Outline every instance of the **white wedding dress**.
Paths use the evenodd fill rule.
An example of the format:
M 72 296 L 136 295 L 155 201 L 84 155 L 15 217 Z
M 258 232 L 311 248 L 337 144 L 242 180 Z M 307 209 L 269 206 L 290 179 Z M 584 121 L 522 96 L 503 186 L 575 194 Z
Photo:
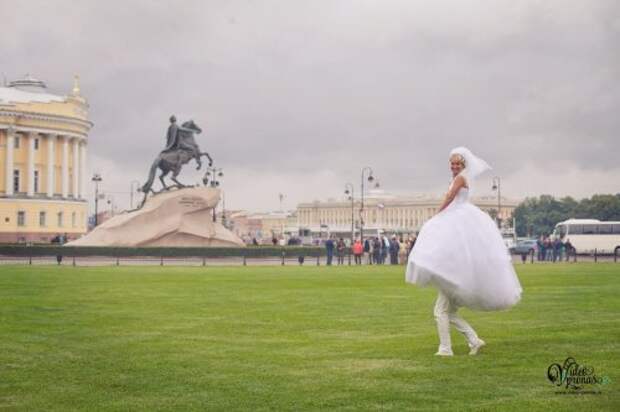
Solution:
M 405 281 L 422 286 L 432 285 L 445 294 L 454 304 L 478 310 L 500 310 L 510 308 L 520 300 L 522 289 L 513 267 L 511 259 L 497 226 L 488 214 L 469 202 L 469 189 L 463 187 L 458 192 L 453 201 L 442 211 L 426 222 L 420 232 L 409 258 Z

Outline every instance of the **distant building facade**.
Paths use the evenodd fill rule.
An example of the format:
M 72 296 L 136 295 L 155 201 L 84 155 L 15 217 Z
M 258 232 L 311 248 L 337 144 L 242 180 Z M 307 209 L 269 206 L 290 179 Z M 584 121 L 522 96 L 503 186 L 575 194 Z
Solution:
M 229 229 L 247 243 L 251 243 L 254 238 L 260 243 L 270 243 L 274 236 L 276 239 L 287 238 L 297 235 L 297 217 L 295 212 L 278 211 L 261 213 L 257 212 L 251 212 L 240 210 L 234 211 L 227 211 L 225 215 L 224 222 Z M 217 215 L 221 222 L 221 213 Z
M 88 133 L 94 124 L 88 118 L 88 104 L 80 94 L 77 77 L 71 94 L 64 96 L 49 93 L 44 82 L 27 76 L 23 79 L 14 81 L 0 89 L 0 243 L 30 242 L 48 242 L 57 234 L 66 234 L 69 239 L 76 238 L 87 231 L 87 203 L 85 194 Z
M 443 199 L 432 195 L 402 196 L 390 195 L 378 190 L 371 190 L 364 201 L 364 210 L 361 216 L 364 221 L 364 232 L 365 236 L 378 233 L 414 233 L 419 231 L 423 224 L 437 212 Z M 329 200 L 298 204 L 297 215 L 299 229 L 308 231 L 313 234 L 320 233 L 335 233 L 346 234 L 351 232 L 352 214 L 352 208 L 351 201 Z M 497 212 L 498 206 L 497 197 L 490 196 L 472 198 L 473 203 L 486 212 Z M 505 222 L 510 220 L 513 212 L 519 201 L 502 197 L 499 217 Z M 356 199 L 353 206 L 354 233 L 359 237 L 360 223 L 360 200 Z

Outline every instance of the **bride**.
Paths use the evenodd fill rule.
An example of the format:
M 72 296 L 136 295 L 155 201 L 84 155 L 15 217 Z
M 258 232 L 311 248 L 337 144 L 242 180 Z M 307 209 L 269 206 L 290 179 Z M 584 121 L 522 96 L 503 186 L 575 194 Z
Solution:
M 415 246 L 410 254 L 406 274 L 406 281 L 421 286 L 431 285 L 439 291 L 434 310 L 440 343 L 436 355 L 453 356 L 449 328 L 451 324 L 464 335 L 470 348 L 470 355 L 476 355 L 485 344 L 470 325 L 456 313 L 461 306 L 476 310 L 500 310 L 510 308 L 520 300 L 522 290 L 500 233 L 492 219 L 484 212 L 468 201 L 475 177 L 491 168 L 485 161 L 477 157 L 468 148 L 458 147 L 450 152 L 450 163 L 453 179 L 443 202 L 437 214 L 425 223 L 418 236 Z

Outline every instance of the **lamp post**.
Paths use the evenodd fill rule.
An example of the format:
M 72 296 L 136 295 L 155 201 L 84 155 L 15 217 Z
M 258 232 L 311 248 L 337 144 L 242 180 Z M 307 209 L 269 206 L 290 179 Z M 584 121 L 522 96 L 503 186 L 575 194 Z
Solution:
M 221 182 L 217 179 L 224 176 L 222 168 L 210 167 L 206 168 L 205 176 L 203 179 L 203 181 L 206 185 L 210 177 L 209 185 L 214 188 L 219 187 Z M 213 222 L 216 222 L 216 211 L 214 207 L 213 212 Z
M 354 232 L 354 188 L 353 184 L 349 183 L 345 183 L 345 194 L 349 195 L 349 197 L 351 201 L 351 247 L 353 246 L 354 242 L 355 235 Z
M 114 196 L 109 194 L 108 193 L 107 199 L 107 203 L 110 207 L 110 217 L 114 216 L 115 212 L 115 207 Z
M 98 209 L 99 189 L 98 191 L 99 184 L 102 180 L 101 176 L 97 173 L 95 174 L 94 174 L 91 180 L 95 183 L 95 217 L 94 226 L 96 227 L 98 224 Z
M 130 209 L 132 209 L 134 208 L 133 203 L 133 198 L 134 192 L 137 192 L 140 186 L 140 182 L 136 180 L 132 180 L 130 186 Z M 134 188 L 134 184 L 135 186 L 135 191 Z
M 363 240 L 364 220 L 363 214 L 364 212 L 364 189 L 365 177 L 371 183 L 374 179 L 373 174 L 373 170 L 369 166 L 365 166 L 367 167 L 362 168 L 361 175 L 361 201 L 359 215 L 360 213 L 360 239 L 363 244 L 364 238 Z M 368 173 L 367 178 L 364 174 Z
M 222 219 L 221 217 L 222 224 L 225 228 L 226 226 L 226 217 L 225 212 L 226 214 L 225 203 L 225 193 L 226 192 L 222 191 Z
M 501 181 L 499 176 L 495 176 L 494 178 L 493 176 L 493 183 L 492 190 L 497 190 L 497 195 L 498 207 L 496 219 L 497 219 L 498 228 L 502 229 L 501 228 L 501 220 L 500 216 L 501 206 Z

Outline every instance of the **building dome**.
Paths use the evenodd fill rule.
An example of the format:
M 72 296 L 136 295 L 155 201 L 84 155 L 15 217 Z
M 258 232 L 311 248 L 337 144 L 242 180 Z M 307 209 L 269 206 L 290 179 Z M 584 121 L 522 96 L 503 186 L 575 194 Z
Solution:
M 26 74 L 23 79 L 15 80 L 10 82 L 8 86 L 19 89 L 24 91 L 35 92 L 45 92 L 47 88 L 46 84 L 42 81 L 34 78 L 28 74 Z
M 62 102 L 66 101 L 67 97 L 49 93 L 45 82 L 32 77 L 27 73 L 24 78 L 12 81 L 4 87 L 0 87 L 0 104 L 31 103 L 41 103 Z

